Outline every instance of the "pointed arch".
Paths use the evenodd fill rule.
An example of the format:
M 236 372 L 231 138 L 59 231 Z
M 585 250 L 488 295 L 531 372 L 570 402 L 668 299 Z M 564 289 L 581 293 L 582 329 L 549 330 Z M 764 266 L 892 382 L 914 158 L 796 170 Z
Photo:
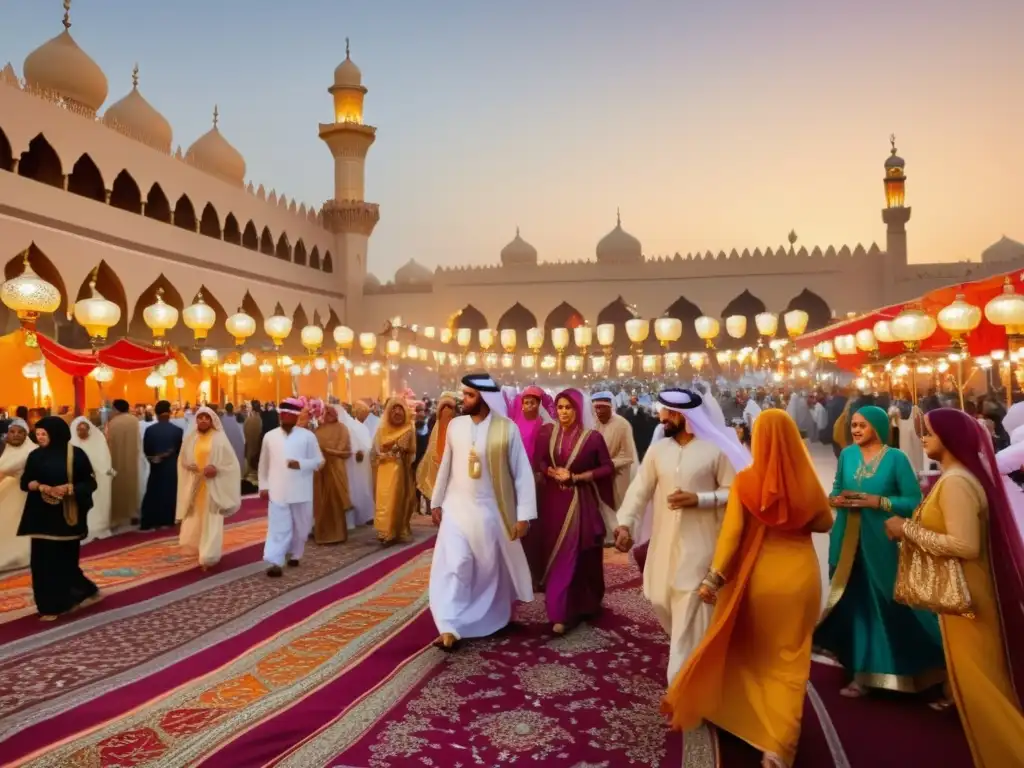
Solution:
M 260 241 L 259 236 L 252 220 L 249 220 L 243 232 L 241 242 L 242 246 L 253 251 L 259 251 Z
M 0 170 L 5 171 L 11 171 L 13 168 L 13 152 L 10 142 L 2 128 L 0 128 Z
M 133 338 L 141 340 L 151 340 L 152 332 L 145 323 L 143 314 L 146 308 L 156 302 L 158 293 L 162 291 L 162 300 L 179 311 L 179 319 L 177 325 L 167 333 L 167 339 L 169 343 L 182 348 L 186 348 L 192 345 L 192 333 L 184 325 L 181 319 L 181 313 L 185 306 L 182 295 L 162 272 L 140 295 L 136 301 L 128 327 L 128 335 Z
M 512 306 L 499 318 L 497 329 L 513 329 L 519 334 L 537 326 L 537 321 L 536 316 L 521 303 L 517 302 Z M 523 339 L 525 343 L 525 335 Z
M 69 176 L 67 188 L 69 192 L 103 203 L 106 202 L 105 184 L 101 173 L 89 153 L 83 153 L 75 163 L 72 172 Z
M 259 306 L 251 294 L 247 291 L 244 296 L 241 303 L 241 309 L 247 314 L 254 318 L 256 322 L 257 334 L 263 333 L 264 323 L 264 316 Z
M 633 311 L 621 295 L 599 311 L 597 318 L 597 324 L 610 324 L 615 325 L 617 329 L 616 333 L 619 334 L 619 328 L 623 328 L 626 321 L 638 317 L 637 313 Z
M 276 258 L 286 261 L 291 261 L 292 257 L 290 244 L 286 233 L 282 233 L 278 240 L 274 254 Z
M 173 212 L 173 224 L 178 227 L 192 232 L 196 232 L 198 227 L 198 223 L 194 206 L 187 194 L 182 194 L 175 204 Z
M 333 273 L 333 263 L 331 254 L 329 250 L 325 252 L 325 253 L 322 265 L 322 271 L 326 273 Z
M 96 291 L 106 299 L 118 305 L 121 311 L 120 321 L 108 331 L 108 340 L 113 341 L 127 335 L 130 309 L 124 287 L 118 275 L 105 261 L 101 260 L 95 269 L 96 279 Z M 89 346 L 89 338 L 85 329 L 73 321 L 72 326 L 73 330 L 69 335 L 73 338 L 68 342 L 72 346 L 82 348 Z M 93 273 L 89 272 L 79 287 L 75 298 L 76 302 L 93 296 L 90 285 Z
M 703 349 L 703 344 L 696 335 L 695 321 L 704 314 L 699 306 L 690 301 L 684 296 L 679 296 L 665 311 L 664 316 L 679 319 L 682 324 L 682 334 L 680 343 L 684 349 Z
M 127 170 L 123 168 L 115 178 L 111 189 L 110 206 L 132 213 L 138 214 L 142 212 L 142 200 L 141 191 L 137 183 Z
M 30 141 L 28 151 L 22 153 L 19 160 L 18 175 L 59 188 L 64 188 L 64 174 L 60 158 L 42 132 Z
M 150 189 L 147 195 L 144 214 L 146 217 L 166 223 L 171 223 L 171 210 L 168 198 L 158 183 L 154 183 Z
M 807 313 L 808 317 L 807 331 L 814 331 L 829 325 L 832 321 L 832 310 L 826 301 L 819 295 L 805 288 L 800 294 L 796 296 L 788 303 L 785 312 L 793 310 L 801 310 Z M 784 330 L 784 326 L 780 331 Z
M 234 245 L 242 245 L 242 235 L 237 220 L 232 213 L 228 213 L 225 219 L 223 231 L 223 240 Z
M 223 323 L 234 311 L 234 307 L 230 312 L 205 285 L 201 285 L 199 291 L 202 295 L 204 302 L 212 308 L 217 316 L 214 326 L 209 332 L 206 342 L 206 346 L 221 349 L 233 347 L 235 343 L 233 338 L 229 335 Z M 191 304 L 195 299 L 191 296 L 187 303 Z
M 293 335 L 297 336 L 305 326 L 309 325 L 309 319 L 304 309 L 300 303 L 293 314 Z
M 309 265 L 311 268 L 319 270 L 321 267 L 320 256 L 318 248 L 315 244 L 310 253 L 309 258 Z
M 327 321 L 324 327 L 325 335 L 327 339 L 333 340 L 333 335 L 334 329 L 342 324 L 339 317 L 335 311 L 334 308 L 329 306 L 328 308 L 329 312 Z
M 214 239 L 222 239 L 222 235 L 219 216 L 216 210 L 212 204 L 208 202 L 204 207 L 199 223 L 199 233 Z
M 730 316 L 739 315 L 746 317 L 747 321 L 746 333 L 742 339 L 733 339 L 725 333 L 722 340 L 735 347 L 755 346 L 759 338 L 755 321 L 756 315 L 767 310 L 763 301 L 754 295 L 749 290 L 745 290 L 728 303 L 722 314 L 723 319 Z
M 481 311 L 476 308 L 471 304 L 467 304 L 454 318 L 453 325 L 454 329 L 467 328 L 474 331 L 478 331 L 489 327 L 486 318 Z
M 59 328 L 68 324 L 67 311 L 69 304 L 68 294 L 63 280 L 59 271 L 53 263 L 34 242 L 29 245 L 29 262 L 34 272 L 49 283 L 56 287 L 61 297 L 61 301 L 57 311 L 50 315 L 40 317 L 37 323 L 38 329 L 44 334 L 53 338 L 59 338 Z M 4 268 L 4 279 L 9 280 L 23 273 L 24 252 L 20 252 L 7 261 Z
M 271 233 L 268 227 L 264 227 L 260 240 L 260 250 L 264 255 L 273 256 L 275 253 L 274 241 Z
M 550 312 L 545 320 L 544 327 L 546 331 L 551 331 L 549 329 L 562 327 L 572 329 L 585 324 L 582 314 L 573 306 L 564 301 Z
M 301 238 L 300 238 L 295 245 L 293 251 L 293 262 L 298 265 L 306 266 L 307 262 L 307 255 L 304 243 Z

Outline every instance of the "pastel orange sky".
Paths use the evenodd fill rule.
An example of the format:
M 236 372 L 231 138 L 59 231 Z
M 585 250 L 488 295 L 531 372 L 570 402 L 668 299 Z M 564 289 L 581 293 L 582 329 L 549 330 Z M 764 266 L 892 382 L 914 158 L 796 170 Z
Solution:
M 220 104 L 222 131 L 245 154 L 251 178 L 301 201 L 319 203 L 332 196 L 332 160 L 316 136 L 316 125 L 332 114 L 327 88 L 348 36 L 368 90 L 366 120 L 380 129 L 367 165 L 367 198 L 382 205 L 382 218 L 370 248 L 370 269 L 385 281 L 411 256 L 428 266 L 493 263 L 518 226 L 546 261 L 593 258 L 595 244 L 615 223 L 615 209 L 649 255 L 781 246 L 792 227 L 803 246 L 884 243 L 882 169 L 892 131 L 907 163 L 910 259 L 915 262 L 972 259 L 1003 234 L 1024 240 L 1019 189 L 1024 175 L 1024 4 L 1018 0 L 860 0 L 854 4 L 811 0 L 724 0 L 714 3 L 525 0 L 503 4 L 458 0 L 443 3 L 235 0 L 157 3 L 75 0 L 72 34 L 109 75 L 112 102 L 128 90 L 133 62 L 142 67 L 142 92 L 170 119 L 184 148 L 208 128 L 214 102 Z M 33 0 L 4 10 L 0 57 L 20 67 L 26 53 L 59 31 L 60 2 Z

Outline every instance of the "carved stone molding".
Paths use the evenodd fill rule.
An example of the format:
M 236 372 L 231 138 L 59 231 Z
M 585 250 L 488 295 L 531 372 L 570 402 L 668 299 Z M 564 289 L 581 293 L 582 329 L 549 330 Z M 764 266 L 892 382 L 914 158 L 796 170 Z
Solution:
M 323 222 L 326 229 L 335 233 L 344 234 L 352 233 L 359 234 L 369 237 L 372 233 L 380 218 L 379 205 L 360 201 L 344 201 L 329 200 L 324 205 L 322 211 Z

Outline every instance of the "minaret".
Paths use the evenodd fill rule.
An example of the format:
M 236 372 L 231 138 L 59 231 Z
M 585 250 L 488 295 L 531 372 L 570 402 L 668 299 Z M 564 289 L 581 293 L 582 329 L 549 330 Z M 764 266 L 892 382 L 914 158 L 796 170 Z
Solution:
M 897 153 L 894 134 L 890 138 L 891 148 L 890 157 L 885 160 L 885 170 L 884 185 L 886 205 L 882 212 L 882 218 L 887 227 L 886 246 L 887 262 L 890 266 L 894 278 L 902 277 L 902 272 L 908 262 L 908 255 L 906 233 L 906 225 L 911 216 L 911 208 L 905 206 L 905 187 L 906 177 L 904 172 L 905 162 Z
M 367 89 L 362 85 L 360 69 L 351 61 L 349 43 L 346 37 L 346 58 L 334 71 L 334 84 L 327 90 L 334 98 L 334 123 L 319 124 L 319 136 L 328 146 L 334 158 L 334 198 L 325 203 L 323 209 L 324 225 L 335 234 L 338 247 L 334 263 L 335 273 L 342 273 L 346 297 L 345 323 L 351 326 L 359 320 L 360 306 L 367 267 L 368 241 L 379 219 L 379 205 L 364 202 L 365 158 L 375 139 L 376 127 L 363 124 L 363 102 Z

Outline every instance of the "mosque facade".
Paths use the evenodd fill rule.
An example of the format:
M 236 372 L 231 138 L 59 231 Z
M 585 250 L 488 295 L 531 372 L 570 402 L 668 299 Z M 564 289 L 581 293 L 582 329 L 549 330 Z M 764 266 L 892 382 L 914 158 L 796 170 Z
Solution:
M 247 180 L 245 159 L 226 137 L 237 116 L 223 115 L 211 104 L 211 128 L 184 150 L 176 144 L 171 123 L 145 98 L 137 67 L 126 95 L 108 106 L 109 86 L 106 74 L 74 40 L 66 1 L 63 31 L 27 56 L 20 75 L 10 63 L 0 73 L 0 242 L 5 243 L 5 279 L 19 274 L 25 260 L 61 292 L 62 306 L 43 327 L 64 343 L 83 347 L 88 341 L 66 310 L 93 289 L 120 306 L 122 319 L 109 335 L 148 338 L 142 311 L 160 297 L 180 311 L 200 297 L 216 311 L 219 323 L 210 334 L 210 345 L 231 346 L 222 321 L 240 308 L 255 318 L 262 337 L 263 319 L 282 312 L 294 318 L 295 329 L 316 322 L 329 332 L 340 323 L 359 331 L 381 330 L 395 314 L 421 326 L 514 329 L 567 327 L 672 315 L 685 321 L 683 343 L 698 348 L 691 320 L 701 315 L 721 317 L 800 308 L 808 312 L 812 329 L 838 316 L 917 296 L 935 287 L 1024 265 L 1024 246 L 1004 237 L 973 262 L 934 264 L 909 263 L 907 229 L 912 214 L 905 198 L 905 166 L 894 145 L 883 166 L 885 242 L 880 245 L 806 248 L 792 232 L 787 247 L 651 257 L 620 220 L 596 245 L 594 259 L 546 262 L 518 231 L 491 266 L 430 269 L 411 258 L 387 283 L 373 276 L 368 243 L 380 216 L 378 205 L 364 200 L 365 162 L 377 130 L 362 120 L 366 87 L 347 50 L 328 90 L 333 100 L 333 121 L 319 125 L 319 136 L 334 158 L 334 198 L 311 206 Z M 170 339 L 186 344 L 190 333 L 179 324 Z M 2 315 L 3 330 L 14 328 L 15 318 Z

